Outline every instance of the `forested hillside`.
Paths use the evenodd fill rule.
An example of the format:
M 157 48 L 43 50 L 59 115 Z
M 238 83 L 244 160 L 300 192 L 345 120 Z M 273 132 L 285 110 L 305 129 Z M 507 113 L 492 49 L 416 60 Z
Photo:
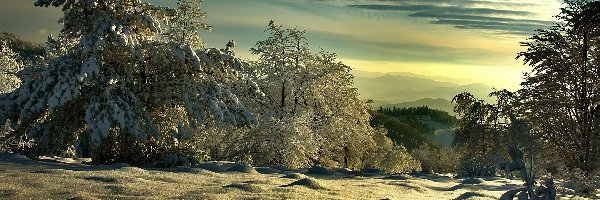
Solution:
M 375 127 L 382 126 L 388 130 L 388 136 L 395 142 L 401 144 L 410 150 L 416 149 L 423 145 L 437 146 L 442 145 L 449 146 L 452 140 L 453 135 L 451 130 L 456 122 L 456 118 L 443 111 L 433 109 L 423 106 L 419 107 L 398 108 L 394 107 L 390 108 L 385 108 L 381 107 L 377 110 L 371 111 L 372 118 L 371 125 Z
M 423 98 L 425 99 L 420 99 L 415 101 L 399 103 L 391 104 L 385 104 L 378 107 L 388 108 L 392 108 L 395 107 L 399 108 L 420 107 L 426 107 L 446 112 L 451 115 L 453 116 L 455 115 L 454 110 L 454 105 L 451 101 L 451 99 L 435 98 Z

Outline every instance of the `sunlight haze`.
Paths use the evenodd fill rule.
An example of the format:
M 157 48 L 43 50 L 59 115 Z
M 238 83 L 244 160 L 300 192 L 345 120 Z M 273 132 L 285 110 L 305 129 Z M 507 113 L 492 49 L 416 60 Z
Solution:
M 517 53 L 524 50 L 518 43 L 526 40 L 537 28 L 546 28 L 555 20 L 553 16 L 559 13 L 561 3 L 555 0 L 501 1 L 459 1 L 455 0 L 439 1 L 430 0 L 424 1 L 409 0 L 387 1 L 359 0 L 344 1 L 328 0 L 256 0 L 248 1 L 226 0 L 205 0 L 203 7 L 207 14 L 206 22 L 215 26 L 211 32 L 203 32 L 203 38 L 209 47 L 222 47 L 229 40 L 235 40 L 237 45 L 236 53 L 242 57 L 253 58 L 249 50 L 257 41 L 265 36 L 263 32 L 269 20 L 274 20 L 279 24 L 289 27 L 296 27 L 307 30 L 310 43 L 314 52 L 322 48 L 328 51 L 337 53 L 342 61 L 357 70 L 371 72 L 407 72 L 429 76 L 441 76 L 464 80 L 456 83 L 483 83 L 497 88 L 518 89 L 523 72 L 529 70 L 529 66 L 524 66 L 521 60 L 515 60 Z M 0 10 L 0 27 L 27 40 L 43 42 L 49 33 L 56 34 L 60 27 L 56 22 L 61 14 L 59 9 L 39 8 L 32 7 L 33 1 L 11 0 L 0 0 L 3 6 Z M 154 0 L 150 2 L 166 6 L 174 6 L 175 1 L 158 1 Z

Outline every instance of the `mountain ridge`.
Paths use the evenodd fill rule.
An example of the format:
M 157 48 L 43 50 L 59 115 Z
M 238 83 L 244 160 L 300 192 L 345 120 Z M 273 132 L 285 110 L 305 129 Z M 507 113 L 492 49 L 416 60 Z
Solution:
M 375 102 L 373 106 L 378 107 L 384 105 L 391 104 L 389 105 L 418 101 L 424 99 L 445 99 L 449 101 L 456 95 L 464 92 L 468 92 L 487 101 L 492 99 L 488 97 L 488 94 L 493 91 L 491 86 L 481 83 L 476 83 L 460 84 L 435 80 L 427 78 L 401 75 L 385 74 L 381 76 L 369 77 L 355 76 L 354 85 L 358 90 L 361 99 L 371 99 Z M 447 105 L 442 107 L 436 108 L 446 111 L 450 111 Z M 425 104 L 433 108 L 437 105 Z

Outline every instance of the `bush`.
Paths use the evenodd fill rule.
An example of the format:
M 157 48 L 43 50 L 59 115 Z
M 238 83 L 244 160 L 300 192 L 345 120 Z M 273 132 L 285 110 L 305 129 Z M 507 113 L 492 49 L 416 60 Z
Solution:
M 600 171 L 594 171 L 596 172 L 586 174 L 583 170 L 577 168 L 573 170 L 565 170 L 559 173 L 558 177 L 566 181 L 560 184 L 565 189 L 570 190 L 576 193 L 593 194 L 597 192 L 596 190 L 600 189 Z
M 470 154 L 464 154 L 460 160 L 460 164 L 458 168 L 458 175 L 463 176 L 494 176 L 496 173 L 496 165 L 490 156 L 484 157 L 476 155 Z
M 419 148 L 412 151 L 411 154 L 415 159 L 419 161 L 423 172 L 448 173 L 457 173 L 459 168 L 459 164 L 460 156 L 452 147 L 436 147 L 425 144 L 419 147 Z
M 499 198 L 502 200 L 511 200 L 515 198 L 522 199 L 556 199 L 556 191 L 552 177 L 543 177 L 540 181 L 536 181 L 534 176 L 530 173 L 528 173 L 525 163 L 523 153 L 522 151 L 518 149 L 511 146 L 507 146 L 507 152 L 510 158 L 510 161 L 504 162 L 499 162 L 497 165 L 499 169 L 509 173 L 514 171 L 518 171 L 521 178 L 525 183 L 524 183 L 523 187 L 507 191 Z
M 368 168 L 369 167 L 380 169 L 388 173 L 404 173 L 417 171 L 421 171 L 421 165 L 419 161 L 414 158 L 409 154 L 407 150 L 404 146 L 393 143 L 390 138 L 386 137 L 387 132 L 385 128 L 379 127 L 381 128 L 375 128 L 374 131 L 373 139 L 375 143 L 375 149 L 371 151 L 365 162 L 364 167 Z
M 0 126 L 0 153 L 10 152 L 10 147 L 8 139 L 9 135 L 8 135 L 12 130 L 11 126 L 10 128 L 10 123 L 8 119 L 4 124 Z
M 4 124 L 0 125 L 0 153 L 26 153 L 30 151 L 33 145 L 31 141 L 28 141 L 23 138 L 27 137 L 23 135 L 17 135 L 12 127 L 16 126 L 9 120 L 5 120 Z
M 378 168 L 388 173 L 408 173 L 418 171 L 422 171 L 422 165 L 417 159 L 413 158 L 403 146 L 394 145 L 394 147 L 384 154 Z

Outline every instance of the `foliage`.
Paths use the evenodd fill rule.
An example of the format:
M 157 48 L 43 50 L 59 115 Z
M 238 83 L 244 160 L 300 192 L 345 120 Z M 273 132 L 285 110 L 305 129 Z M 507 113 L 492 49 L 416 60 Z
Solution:
M 440 111 L 423 106 L 421 107 L 397 108 L 396 107 L 388 108 L 384 108 L 380 107 L 378 110 L 370 112 L 372 117 L 370 123 L 372 127 L 383 126 L 388 130 L 388 136 L 395 142 L 402 145 L 410 150 L 418 149 L 422 144 L 431 145 L 435 145 L 431 139 L 426 136 L 434 133 L 434 127 L 427 122 L 431 121 L 445 124 L 452 127 L 456 121 L 456 118 L 443 111 Z
M 386 108 L 380 107 L 376 112 L 390 116 L 404 118 L 410 121 L 416 120 L 420 120 L 421 118 L 425 118 L 429 119 L 433 121 L 440 122 L 448 124 L 453 124 L 457 121 L 456 117 L 452 116 L 446 112 L 440 110 L 428 108 L 427 106 L 412 107 L 404 108 L 396 108 L 395 106 L 391 108 Z
M 31 61 L 36 60 L 36 57 L 45 57 L 46 51 L 43 45 L 38 44 L 31 42 L 22 40 L 13 34 L 5 32 L 0 32 L 0 41 L 5 41 L 11 50 L 18 54 L 20 58 L 24 61 Z
M 21 80 L 18 78 L 17 73 L 23 68 L 23 64 L 21 60 L 19 55 L 12 50 L 7 42 L 8 41 L 1 40 L 0 43 L 0 94 L 5 94 L 11 92 L 17 88 L 21 84 Z
M 54 54 L 43 63 L 35 73 L 44 74 L 25 80 L 20 88 L 2 98 L 2 106 L 6 112 L 1 118 L 9 118 L 20 122 L 14 133 L 18 136 L 35 142 L 31 156 L 42 155 L 56 155 L 73 145 L 83 154 L 87 151 L 92 151 L 96 162 L 126 162 L 134 164 L 142 164 L 157 159 L 173 139 L 169 133 L 179 125 L 196 126 L 212 119 L 237 123 L 254 122 L 254 118 L 243 106 L 231 90 L 243 88 L 245 81 L 238 72 L 244 65 L 238 58 L 217 49 L 195 50 L 189 45 L 163 39 L 157 40 L 159 34 L 177 14 L 175 10 L 136 1 L 113 0 L 107 1 L 78 1 L 38 0 L 34 5 L 62 7 L 65 14 L 63 18 L 63 29 L 57 40 L 51 39 Z
M 463 93 L 455 96 L 453 100 L 456 104 L 455 111 L 460 117 L 457 124 L 454 144 L 463 155 L 461 174 L 466 175 L 495 175 L 495 164 L 503 160 L 506 155 L 501 149 L 505 146 L 510 144 L 526 150 L 526 156 L 532 160 L 539 154 L 538 149 L 538 141 L 531 137 L 529 126 L 523 119 L 518 102 L 518 93 L 514 93 L 504 89 L 495 91 L 489 94 L 490 97 L 496 97 L 496 102 L 492 105 L 476 98 L 468 93 Z
M 495 174 L 495 164 L 492 159 L 494 154 L 494 149 L 490 149 L 491 143 L 495 143 L 499 140 L 493 140 L 489 131 L 489 127 L 487 123 L 492 105 L 487 104 L 482 100 L 477 99 L 468 93 L 462 93 L 457 95 L 453 98 L 452 102 L 456 104 L 454 111 L 457 113 L 459 118 L 455 132 L 455 137 L 453 143 L 463 155 L 459 174 L 464 175 L 491 175 Z
M 197 32 L 200 30 L 205 30 L 210 31 L 213 27 L 202 20 L 206 17 L 206 13 L 201 10 L 201 5 L 204 0 L 177 0 L 177 14 L 170 20 L 167 28 L 162 35 L 167 42 L 174 41 L 180 44 L 190 45 L 193 49 L 204 49 L 205 47 L 204 43 L 201 38 L 201 35 Z
M 590 173 L 580 169 L 574 169 L 562 171 L 558 173 L 557 178 L 565 181 L 561 183 L 561 189 L 567 190 L 563 192 L 573 192 L 581 194 L 581 193 L 594 195 L 598 194 L 598 188 L 600 188 L 600 171 L 595 171 Z
M 13 131 L 11 126 L 10 125 L 10 121 L 7 120 L 4 124 L 0 126 L 0 153 L 11 152 L 11 145 L 10 147 L 11 142 L 8 137 L 9 133 Z
M 416 149 L 425 144 L 430 145 L 434 145 L 430 139 L 426 137 L 426 134 L 430 134 L 432 132 L 430 127 L 418 120 L 407 121 L 400 118 L 392 117 L 382 114 L 378 112 L 371 112 L 372 118 L 370 123 L 372 127 L 382 126 L 388 130 L 388 137 L 393 141 L 398 144 L 400 144 L 410 150 Z M 421 127 L 429 132 L 424 132 L 415 127 Z
M 507 152 L 510 157 L 511 161 L 509 162 L 501 162 L 497 165 L 499 169 L 507 172 L 518 171 L 520 176 L 525 183 L 524 185 L 525 187 L 507 191 L 499 198 L 502 200 L 512 200 L 515 196 L 519 199 L 556 199 L 556 189 L 552 178 L 546 177 L 542 179 L 542 184 L 535 186 L 536 182 L 534 177 L 529 173 L 527 171 L 522 151 L 511 146 L 507 146 Z
M 407 149 L 400 145 L 395 144 L 387 137 L 386 130 L 380 127 L 375 129 L 375 133 L 373 136 L 377 149 L 368 156 L 370 157 L 366 159 L 365 164 L 368 167 L 372 167 L 380 169 L 388 173 L 403 173 L 418 172 L 422 171 L 421 164 L 419 161 L 409 154 Z
M 418 148 L 412 151 L 411 154 L 414 158 L 420 162 L 421 166 L 423 172 L 448 173 L 455 173 L 459 171 L 460 154 L 458 154 L 454 148 L 450 147 L 439 147 L 427 145 L 423 145 Z
M 524 62 L 532 67 L 532 71 L 525 76 L 526 80 L 522 84 L 523 88 L 520 92 L 524 117 L 531 126 L 533 136 L 541 139 L 544 150 L 550 152 L 559 157 L 558 161 L 568 169 L 580 169 L 587 173 L 598 169 L 600 161 L 600 119 L 600 92 L 599 88 L 600 72 L 599 60 L 600 28 L 597 14 L 600 9 L 600 1 L 567 1 L 567 7 L 563 9 L 561 14 L 557 16 L 560 22 L 547 29 L 540 30 L 527 41 L 522 44 L 529 49 L 520 53 L 518 58 L 523 58 Z

